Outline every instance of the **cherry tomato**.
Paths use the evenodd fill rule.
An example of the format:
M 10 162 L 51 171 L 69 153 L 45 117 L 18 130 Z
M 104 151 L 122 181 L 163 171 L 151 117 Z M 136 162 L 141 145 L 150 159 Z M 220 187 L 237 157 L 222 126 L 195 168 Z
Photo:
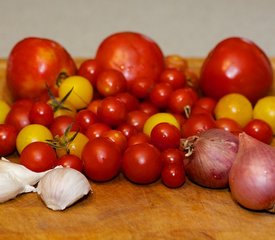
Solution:
M 20 163 L 29 169 L 36 172 L 42 172 L 51 169 L 55 166 L 57 161 L 57 157 L 55 152 L 53 148 L 46 143 L 45 142 L 41 142 L 37 141 L 39 142 L 33 142 L 24 148 L 19 158 Z
M 137 110 L 139 106 L 139 102 L 137 98 L 128 92 L 124 92 L 116 94 L 116 98 L 123 102 L 125 104 L 127 112 L 134 111 L 132 110 Z
M 97 113 L 98 109 L 102 102 L 102 99 L 95 99 L 91 101 L 87 107 L 87 109 L 91 111 L 97 116 Z
M 36 101 L 32 106 L 29 113 L 29 119 L 31 123 L 42 124 L 40 125 L 48 126 L 53 122 L 54 116 L 54 112 L 52 107 L 47 103 L 43 101 Z
M 148 96 L 149 98 L 150 93 L 154 87 L 155 83 L 153 80 L 153 79 L 142 78 L 138 78 L 129 85 L 129 90 L 133 95 L 139 99 L 146 99 Z
M 9 154 L 13 153 L 16 148 L 16 140 L 17 132 L 16 128 L 12 125 L 2 123 L 4 124 L 0 124 L 0 156 L 5 156 Z
M 256 119 L 260 119 L 266 122 L 271 126 L 274 135 L 275 133 L 275 96 L 267 96 L 260 99 L 259 100 L 255 105 L 253 111 L 253 118 Z
M 216 124 L 214 118 L 209 114 L 197 114 L 193 115 L 185 121 L 181 129 L 183 139 L 184 138 L 185 138 L 196 135 L 202 132 L 212 128 L 216 128 Z
M 124 103 L 119 100 L 116 97 L 110 96 L 103 99 L 99 107 L 98 108 L 97 115 L 100 121 L 104 122 L 110 126 L 115 127 L 121 124 L 126 120 L 127 116 L 126 107 Z
M 186 81 L 184 73 L 184 71 L 174 68 L 167 68 L 161 73 L 160 78 L 160 82 L 162 82 L 169 83 L 174 90 L 185 87 L 186 85 Z
M 234 120 L 235 119 L 225 118 L 221 118 L 216 120 L 216 124 L 217 128 L 224 129 L 222 130 L 228 131 L 238 136 L 240 132 L 241 133 L 243 131 L 242 128 L 239 123 Z
M 87 128 L 87 130 L 85 134 L 89 139 L 90 140 L 94 139 L 95 138 L 100 137 L 102 136 L 104 132 L 111 130 L 111 127 L 110 126 L 106 124 L 101 122 L 96 122 L 98 123 L 95 123 L 91 125 Z
M 98 75 L 100 71 L 99 65 L 95 59 L 85 59 L 80 65 L 78 69 L 78 75 L 83 77 L 89 80 L 93 86 L 96 86 L 96 80 Z
M 113 129 L 111 129 L 102 133 L 102 137 L 106 137 L 107 138 L 116 144 L 117 146 L 121 151 L 122 152 L 126 149 L 127 145 L 127 138 L 121 131 Z
M 129 138 L 127 143 L 128 145 L 129 146 L 141 143 L 151 143 L 151 141 L 150 137 L 146 134 L 142 132 L 137 132 L 139 133 L 134 134 L 131 136 Z
M 70 127 L 71 129 L 69 130 L 74 131 L 79 131 L 80 129 L 80 125 L 74 121 L 76 120 L 70 116 L 62 115 L 55 118 L 54 119 L 52 123 L 49 127 L 49 129 L 54 137 L 57 136 L 62 136 L 64 135 L 66 130 Z
M 90 179 L 94 181 L 103 182 L 108 181 L 117 176 L 120 170 L 121 164 L 121 152 L 117 147 L 115 143 L 106 138 L 100 137 L 89 141 L 84 148 L 82 153 L 82 157 L 84 164 L 84 172 Z
M 211 114 L 214 114 L 215 107 L 217 103 L 217 101 L 212 98 L 208 97 L 201 97 L 197 99 L 194 105 L 194 109 L 196 107 L 200 107 L 206 110 Z
M 127 116 L 126 123 L 135 127 L 138 131 L 142 131 L 146 120 L 151 116 L 145 112 L 144 112 L 140 110 L 132 110 L 134 111 L 128 112 Z
M 203 64 L 201 71 L 200 85 L 205 95 L 213 98 L 217 100 L 227 94 L 232 93 L 238 93 L 243 95 L 247 98 L 254 104 L 258 99 L 267 95 L 272 86 L 273 78 L 273 73 L 271 64 L 265 53 L 253 42 L 247 39 L 236 37 L 231 37 L 219 42 L 209 54 Z
M 151 143 L 159 149 L 162 150 L 170 148 L 178 148 L 179 146 L 181 136 L 181 132 L 180 131 L 177 127 L 171 124 L 164 122 L 158 124 L 152 129 L 151 134 Z
M 3 100 L 0 100 L 0 110 L 1 108 L 0 115 L 0 124 L 3 124 L 5 121 L 7 115 L 11 108 L 9 104 Z
M 243 127 L 252 119 L 253 111 L 252 105 L 250 101 L 243 95 L 236 93 L 230 93 L 232 94 L 227 94 L 218 100 L 214 111 L 216 120 L 217 119 L 224 118 L 230 118 L 234 120 L 238 123 Z
M 271 143 L 273 138 L 273 134 L 271 126 L 266 122 L 260 119 L 253 119 L 247 123 L 243 130 L 249 135 L 267 144 L 269 144 Z
M 168 105 L 171 93 L 173 92 L 173 89 L 170 83 L 162 82 L 156 84 L 151 91 L 149 97 L 150 97 L 150 101 L 158 108 L 164 110 L 168 107 Z
M 150 116 L 159 112 L 158 108 L 150 102 L 148 101 L 144 101 L 139 104 L 139 108 L 138 109 L 150 115 Z
M 183 152 L 177 148 L 170 148 L 163 150 L 161 153 L 161 158 L 164 165 L 169 165 L 173 164 L 178 165 L 184 165 L 184 161 L 185 157 Z
M 21 129 L 17 136 L 16 141 L 16 146 L 17 150 L 21 155 L 22 150 L 28 145 L 33 142 L 46 142 L 46 140 L 52 140 L 53 138 L 53 136 L 50 130 L 46 127 L 40 124 L 30 124 Z
M 95 114 L 91 111 L 88 109 L 84 109 L 79 111 L 78 111 L 75 117 L 75 121 L 80 127 L 80 131 L 84 133 L 86 132 L 89 126 L 96 122 L 97 122 L 97 118 Z
M 105 69 L 100 72 L 97 78 L 96 85 L 97 90 L 101 95 L 105 97 L 109 96 L 113 96 L 126 90 L 127 84 L 126 80 L 124 76 L 120 71 L 113 69 Z
M 61 83 L 58 90 L 59 96 L 59 98 L 63 99 L 68 93 L 69 95 L 67 99 L 65 100 L 69 103 L 76 109 L 79 109 L 86 108 L 89 104 L 93 97 L 93 87 L 89 80 L 83 77 L 79 76 L 70 76 L 61 82 Z M 69 93 L 71 91 L 70 95 Z
M 169 56 L 165 56 L 165 68 L 170 69 L 176 69 L 182 72 L 183 74 L 188 68 L 188 64 L 187 60 L 182 57 L 178 55 L 167 55 Z
M 128 139 L 133 135 L 137 133 L 138 131 L 136 127 L 127 123 L 123 123 L 117 127 L 117 130 L 121 131 L 126 138 Z
M 154 41 L 143 35 L 139 33 L 131 32 L 119 32 L 111 35 L 104 39 L 100 44 L 97 50 L 96 55 L 96 60 L 101 67 L 105 69 L 108 68 L 112 68 L 122 72 L 127 80 L 128 84 L 135 81 L 141 78 L 151 79 L 154 81 L 158 81 L 160 74 L 164 67 L 164 57 L 161 50 L 158 45 Z
M 131 181 L 135 183 L 142 184 L 148 184 L 154 182 L 160 178 L 161 171 L 162 167 L 162 162 L 160 157 L 160 153 L 158 149 L 152 145 L 147 143 L 142 143 L 138 144 L 132 145 L 125 150 L 122 161 L 122 170 L 125 177 Z
M 170 188 L 177 188 L 183 185 L 186 181 L 185 171 L 183 165 L 170 164 L 163 167 L 161 174 L 161 179 L 164 185 Z
M 65 167 L 69 167 L 77 170 L 81 172 L 82 172 L 83 168 L 83 162 L 78 156 L 71 154 L 66 154 L 57 159 L 56 165 L 59 166 L 59 165 Z

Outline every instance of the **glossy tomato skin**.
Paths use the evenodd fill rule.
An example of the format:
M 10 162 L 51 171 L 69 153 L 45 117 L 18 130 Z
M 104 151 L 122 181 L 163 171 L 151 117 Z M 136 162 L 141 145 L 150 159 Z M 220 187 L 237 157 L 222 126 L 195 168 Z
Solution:
M 141 78 L 152 79 L 153 81 L 157 81 L 159 77 L 161 72 L 164 68 L 164 57 L 162 52 L 160 48 L 157 43 L 145 36 L 139 33 L 133 32 L 119 32 L 111 35 L 104 39 L 99 46 L 97 50 L 96 56 L 96 60 L 102 68 L 112 68 L 121 71 L 129 83 Z
M 96 60 L 94 59 L 87 59 L 81 63 L 78 69 L 78 70 L 77 74 L 83 77 L 84 77 L 90 81 L 93 86 L 96 86 L 96 80 L 99 73 L 101 71 Z
M 59 165 L 65 167 L 69 167 L 77 170 L 81 172 L 82 172 L 83 168 L 83 162 L 78 156 L 71 154 L 66 154 L 57 159 L 57 161 L 56 165 L 59 166 Z
M 170 188 L 177 188 L 181 186 L 185 183 L 186 179 L 186 177 L 184 167 L 183 165 L 170 164 L 163 167 L 161 174 L 161 179 L 164 185 Z
M 1 124 L 0 125 L 0 156 L 5 156 L 12 153 L 15 150 L 16 146 L 16 141 L 17 131 L 15 127 L 13 125 L 9 124 L 3 124 L 5 123 Z
M 95 181 L 102 182 L 108 181 L 115 177 L 119 173 L 121 165 L 121 154 L 120 150 L 116 145 L 116 144 L 108 139 L 103 137 L 99 137 L 92 140 L 88 142 L 84 148 L 82 153 L 82 157 L 84 164 L 84 172 L 90 179 Z
M 232 37 L 224 40 L 217 44 L 213 50 L 209 54 L 203 64 L 201 71 L 200 85 L 205 95 L 217 99 L 229 93 L 239 93 L 245 96 L 253 103 L 254 103 L 260 98 L 266 95 L 272 86 L 273 74 L 271 64 L 265 53 L 254 43 L 246 39 L 236 37 Z
M 139 144 L 135 144 L 130 146 L 125 150 L 122 161 L 122 170 L 124 175 L 131 181 L 138 184 L 148 184 L 154 182 L 159 179 L 161 172 L 162 167 L 162 163 L 160 155 L 160 151 L 152 145 L 147 143 L 141 143 Z
M 76 67 L 75 63 L 70 55 L 63 46 L 53 40 L 33 37 L 29 37 L 18 42 L 12 49 L 7 61 L 7 83 L 14 98 L 25 98 L 38 99 L 47 95 L 47 84 L 55 93 L 56 81 L 60 73 L 65 73 L 68 75 L 76 74 Z

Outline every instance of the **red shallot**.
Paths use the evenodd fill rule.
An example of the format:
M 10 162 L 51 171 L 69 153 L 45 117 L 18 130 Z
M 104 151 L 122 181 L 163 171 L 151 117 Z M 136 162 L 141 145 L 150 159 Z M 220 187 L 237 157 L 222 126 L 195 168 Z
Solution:
M 185 169 L 187 177 L 192 181 L 197 184 L 205 187 L 214 188 L 224 188 L 228 187 L 229 182 L 229 172 L 238 150 L 238 146 L 239 142 L 237 137 L 231 133 L 222 129 L 209 129 L 195 136 L 192 136 L 186 139 L 181 139 L 181 149 L 186 152 L 186 157 Z
M 233 197 L 239 204 L 248 209 L 255 210 L 266 210 L 275 213 L 275 148 L 267 144 L 261 142 L 250 136 L 245 133 L 241 133 L 239 136 L 239 150 L 236 157 L 229 174 L 229 185 Z

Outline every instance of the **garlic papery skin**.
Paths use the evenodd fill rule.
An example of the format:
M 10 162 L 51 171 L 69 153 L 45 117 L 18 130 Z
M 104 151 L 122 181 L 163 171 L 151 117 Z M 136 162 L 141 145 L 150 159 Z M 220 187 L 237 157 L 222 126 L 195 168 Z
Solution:
M 51 171 L 45 174 L 41 179 L 38 184 L 37 188 L 37 192 L 40 196 L 48 208 L 55 210 L 63 210 L 77 201 L 87 194 L 92 191 L 91 186 L 89 182 L 85 176 L 80 172 L 72 168 L 56 168 Z
M 18 181 L 18 179 L 8 172 L 0 172 L 0 203 L 2 203 L 14 198 L 18 195 L 22 193 L 30 192 L 34 192 L 36 189 L 32 186 L 23 184 L 22 182 Z
M 2 157 L 0 161 L 0 174 L 4 173 L 2 172 L 7 172 L 9 173 L 20 182 L 24 185 L 34 185 L 50 170 L 43 172 L 35 172 L 30 170 L 24 166 L 20 164 L 11 162 L 7 159 L 3 157 Z

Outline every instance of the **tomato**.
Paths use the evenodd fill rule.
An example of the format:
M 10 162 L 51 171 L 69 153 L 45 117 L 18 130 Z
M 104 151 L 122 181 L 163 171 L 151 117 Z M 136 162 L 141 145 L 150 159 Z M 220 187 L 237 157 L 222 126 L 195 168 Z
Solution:
M 68 116 L 75 117 L 77 111 L 73 105 L 67 101 L 64 101 L 60 98 L 53 98 L 55 99 L 50 99 L 47 103 L 53 108 L 54 114 L 54 118 L 65 115 Z
M 96 85 L 97 90 L 101 95 L 105 97 L 109 96 L 113 96 L 126 90 L 127 84 L 126 80 L 124 76 L 120 71 L 113 69 L 105 69 L 100 72 L 97 78 Z
M 87 107 L 87 109 L 91 111 L 97 116 L 97 113 L 98 109 L 102 102 L 102 99 L 95 99 L 91 101 Z
M 11 108 L 9 104 L 3 100 L 0 100 L 0 110 L 1 108 L 0 115 L 0 124 L 3 124 L 5 121 L 7 115 Z
M 227 94 L 218 100 L 214 111 L 215 117 L 216 119 L 225 118 L 230 118 L 236 121 L 242 127 L 244 127 L 252 118 L 253 110 L 251 102 L 243 95 L 236 93 L 230 93 L 232 94 Z
M 146 99 L 148 96 L 149 98 L 150 93 L 154 87 L 155 83 L 153 80 L 153 79 L 142 78 L 138 78 L 129 85 L 129 90 L 133 95 L 139 99 Z
M 115 97 L 111 96 L 108 97 L 104 98 L 98 108 L 97 115 L 100 121 L 104 122 L 110 126 L 115 127 L 121 124 L 125 121 L 127 117 L 126 105 Z
M 162 82 L 169 83 L 174 90 L 185 87 L 186 85 L 186 81 L 184 73 L 184 71 L 174 68 L 167 68 L 163 70 L 160 76 L 160 82 Z
M 158 124 L 162 122 L 170 123 L 171 124 L 175 126 L 179 129 L 180 129 L 180 126 L 176 118 L 170 113 L 165 113 L 159 112 L 161 113 L 157 113 L 149 117 L 144 124 L 143 131 L 145 133 L 149 136 L 151 135 L 151 132 L 154 127 Z
M 101 122 L 96 122 L 98 123 L 95 123 L 89 126 L 86 131 L 85 135 L 90 139 L 88 140 L 91 140 L 95 138 L 100 137 L 102 136 L 104 132 L 111 130 L 111 127 L 110 126 L 106 124 Z
M 218 102 L 214 99 L 209 97 L 201 97 L 197 99 L 194 105 L 194 107 L 200 107 L 206 110 L 211 114 L 214 114 L 215 107 L 217 103 Z
M 80 129 L 80 125 L 73 120 L 75 119 L 69 116 L 63 115 L 55 118 L 54 119 L 52 123 L 49 127 L 49 129 L 54 137 L 56 136 L 60 136 L 64 135 L 65 131 L 70 127 L 71 129 L 69 130 L 74 131 L 79 131 Z
M 138 109 L 150 115 L 150 116 L 159 112 L 158 108 L 155 105 L 148 101 L 142 101 L 144 102 L 140 102 L 139 107 Z
M 46 171 L 55 167 L 57 161 L 57 157 L 55 152 L 53 148 L 46 143 L 45 142 L 41 142 L 37 141 L 39 142 L 33 142 L 24 148 L 19 158 L 20 163 L 29 169 L 35 172 L 41 172 Z
M 0 124 L 0 156 L 5 156 L 12 153 L 16 148 L 16 140 L 17 132 L 16 128 L 12 125 L 2 123 L 4 124 Z
M 21 98 L 25 98 L 38 99 L 48 94 L 47 85 L 54 93 L 56 88 L 56 80 L 60 74 L 72 75 L 76 73 L 76 66 L 74 61 L 70 55 L 62 45 L 50 39 L 28 37 L 16 43 L 9 54 L 7 62 L 7 84 L 14 98 L 18 99 Z
M 128 92 L 121 92 L 123 93 L 119 93 L 115 95 L 117 99 L 118 99 L 125 104 L 127 112 L 134 111 L 132 110 L 137 110 L 139 106 L 139 102 L 137 98 Z
M 168 107 L 168 105 L 171 93 L 173 92 L 173 89 L 170 83 L 162 82 L 160 83 L 158 83 L 155 85 L 150 93 L 149 97 L 151 102 L 158 108 L 164 110 Z
M 78 156 L 71 154 L 66 154 L 57 159 L 56 165 L 59 166 L 59 165 L 65 167 L 69 167 L 77 170 L 81 172 L 82 172 L 83 168 L 83 162 Z
M 83 77 L 89 80 L 93 86 L 96 86 L 96 80 L 98 75 L 101 70 L 96 60 L 94 59 L 85 59 L 80 65 L 77 73 L 78 75 Z
M 126 123 L 135 127 L 138 131 L 142 131 L 146 120 L 151 116 L 145 112 L 144 112 L 140 110 L 132 110 L 134 111 L 128 112 L 127 116 Z
M 169 165 L 173 164 L 178 165 L 184 165 L 184 161 L 185 157 L 183 152 L 177 148 L 170 148 L 163 150 L 161 153 L 161 158 L 164 165 Z
M 162 150 L 170 148 L 178 148 L 179 146 L 181 135 L 181 133 L 179 129 L 175 126 L 169 123 L 163 122 L 158 124 L 152 129 L 151 134 L 151 143 L 159 149 Z
M 96 60 L 101 67 L 106 69 L 108 68 L 112 68 L 122 72 L 126 79 L 128 84 L 138 79 L 144 78 L 147 79 L 151 79 L 154 81 L 158 81 L 160 74 L 164 67 L 164 57 L 162 52 L 157 43 L 145 36 L 139 33 L 131 32 L 119 32 L 111 35 L 104 39 L 100 44 L 97 50 L 96 55 Z
M 266 122 L 271 126 L 274 135 L 275 133 L 275 96 L 267 96 L 260 99 L 259 100 L 255 105 L 253 111 L 253 118 L 256 119 L 260 119 Z
M 16 146 L 17 150 L 21 155 L 22 150 L 28 145 L 33 142 L 46 142 L 46 140 L 52 140 L 53 138 L 53 136 L 50 130 L 46 127 L 40 124 L 30 124 L 21 129 L 17 136 L 16 141 Z
M 120 170 L 121 164 L 121 153 L 119 148 L 117 148 L 116 144 L 108 139 L 103 137 L 99 137 L 89 141 L 84 148 L 82 153 L 82 157 L 84 164 L 84 172 L 91 180 L 101 182 L 109 181 L 110 180 L 117 176 Z
M 187 68 L 184 73 L 185 74 L 186 84 L 187 87 L 190 87 L 196 90 L 200 90 L 199 89 L 200 80 L 198 75 L 195 71 L 188 68 Z
M 165 63 L 165 68 L 168 69 L 177 69 L 177 70 L 182 72 L 183 74 L 188 68 L 188 64 L 187 60 L 182 57 L 178 55 L 168 55 L 164 57 Z
M 102 137 L 106 137 L 107 138 L 113 142 L 116 143 L 117 147 L 123 152 L 126 149 L 127 145 L 127 138 L 121 131 L 113 129 L 111 129 L 102 133 Z
M 160 156 L 160 152 L 157 148 L 150 144 L 146 143 L 142 143 L 138 144 L 132 145 L 125 150 L 122 161 L 122 170 L 125 177 L 131 181 L 135 183 L 142 184 L 148 184 L 154 182 L 159 179 L 161 172 L 162 166 L 162 162 Z
M 43 101 L 36 101 L 32 106 L 29 113 L 29 119 L 31 123 L 42 124 L 40 125 L 48 126 L 53 122 L 54 116 L 54 112 L 52 107 L 47 103 Z
M 131 135 L 133 136 L 130 136 L 127 143 L 128 145 L 129 146 L 141 143 L 150 143 L 151 141 L 150 137 L 146 134 L 142 132 L 136 132 L 138 133 Z
M 202 132 L 212 128 L 216 128 L 216 124 L 214 118 L 209 114 L 196 114 L 194 115 L 193 115 L 184 122 L 181 129 L 182 137 L 185 138 L 196 135 Z
M 253 104 L 260 98 L 264 97 L 271 90 L 273 79 L 273 73 L 271 64 L 268 58 L 262 49 L 250 40 L 237 37 L 231 37 L 219 42 L 209 54 L 205 60 L 201 69 L 201 74 L 200 85 L 205 95 L 213 98 L 217 100 L 223 96 L 230 93 L 238 93 L 243 95 L 249 99 Z
M 186 181 L 186 177 L 184 167 L 183 165 L 179 165 L 171 164 L 172 165 L 167 165 L 163 167 L 161 174 L 161 179 L 164 185 L 170 188 L 177 188 L 183 185 Z
M 62 100 L 71 90 L 71 92 L 66 100 L 69 103 L 76 109 L 80 109 L 84 108 L 88 106 L 93 97 L 93 87 L 89 80 L 83 77 L 79 76 L 70 76 L 61 82 L 61 83 L 58 90 L 59 96 Z
M 228 131 L 238 136 L 240 132 L 241 133 L 243 131 L 242 128 L 239 123 L 234 120 L 235 119 L 227 118 L 220 118 L 216 120 L 216 124 L 217 128 L 224 129 L 222 130 Z
M 126 138 L 128 139 L 133 135 L 137 133 L 138 131 L 136 127 L 127 123 L 123 123 L 117 127 L 117 130 L 121 131 Z
M 249 135 L 267 144 L 269 144 L 271 143 L 273 138 L 273 134 L 271 126 L 266 122 L 260 119 L 253 119 L 247 123 L 243 130 Z
M 93 112 L 88 109 L 84 109 L 79 111 L 78 111 L 75 117 L 75 121 L 80 127 L 80 131 L 84 133 L 87 131 L 88 127 L 98 121 L 96 116 Z

